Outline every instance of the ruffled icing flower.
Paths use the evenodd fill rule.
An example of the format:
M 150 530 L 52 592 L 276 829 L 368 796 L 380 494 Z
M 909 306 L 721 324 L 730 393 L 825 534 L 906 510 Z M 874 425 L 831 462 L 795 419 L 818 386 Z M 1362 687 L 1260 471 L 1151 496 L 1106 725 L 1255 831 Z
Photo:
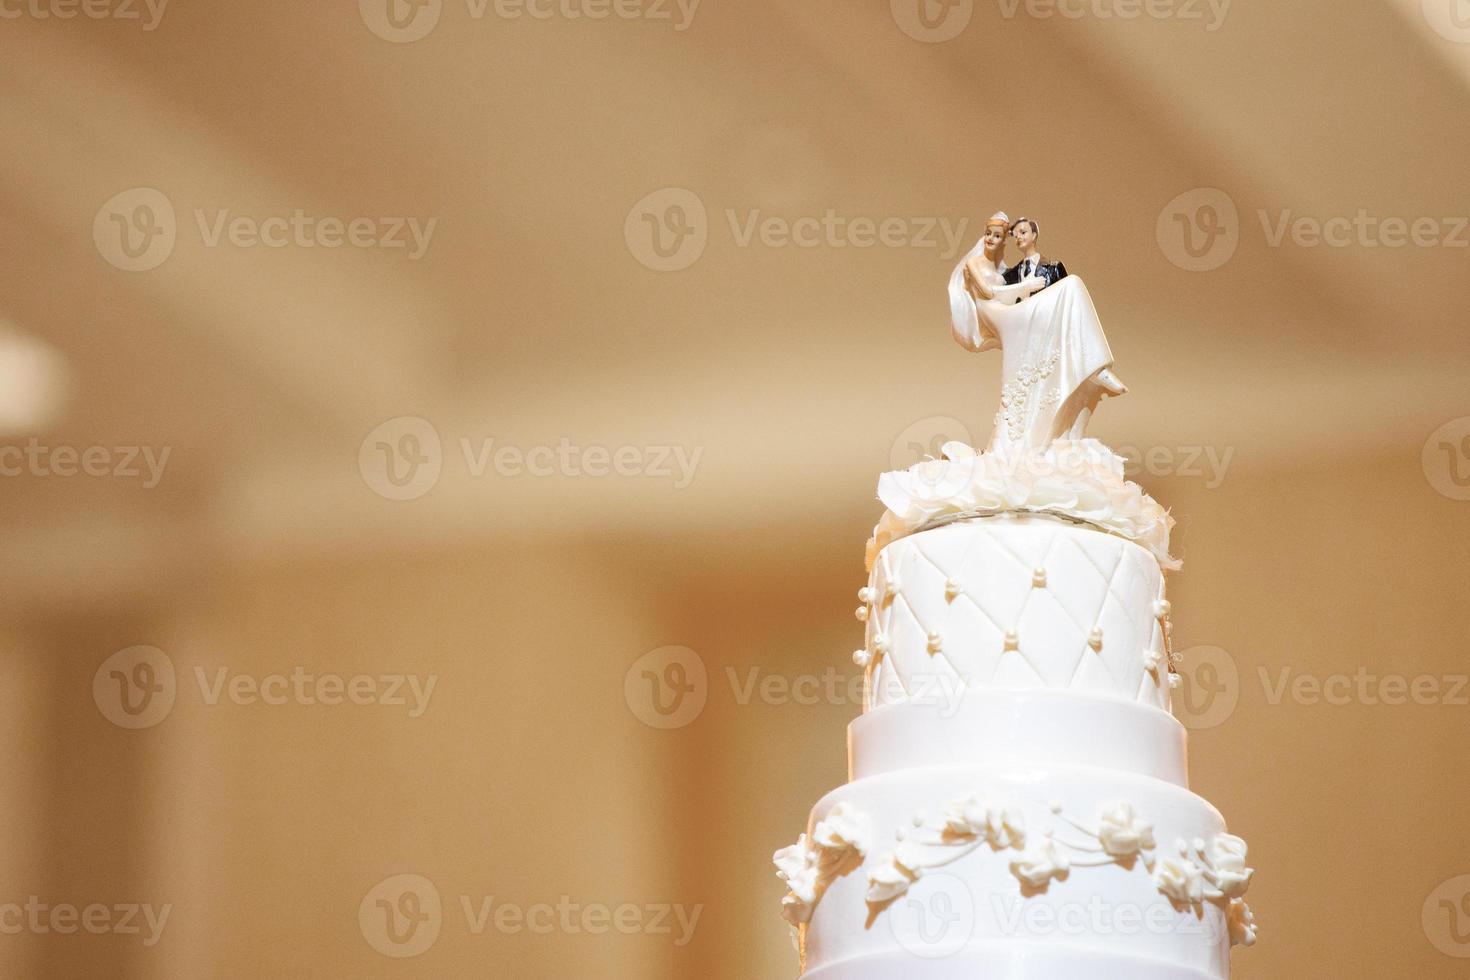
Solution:
M 1155 846 L 1153 827 L 1149 822 L 1137 816 L 1131 804 L 1120 802 L 1103 811 L 1098 837 L 1106 853 L 1115 857 L 1127 857 L 1136 855 L 1142 850 L 1152 850 Z
M 1221 833 L 1212 840 L 1208 857 L 1212 867 L 1211 881 L 1222 897 L 1238 899 L 1246 893 L 1254 870 L 1246 866 L 1247 846 L 1244 840 L 1236 836 Z
M 1054 841 L 1047 836 L 1036 841 L 1010 864 L 1011 870 L 1022 882 L 1035 889 L 1045 890 L 1053 878 L 1061 879 L 1066 877 L 1070 869 L 1070 860 L 1058 850 Z
M 946 834 L 957 837 L 981 837 L 996 849 L 1021 848 L 1025 841 L 1024 815 L 1013 809 L 987 808 L 980 803 L 977 797 L 972 796 L 965 799 L 952 802 L 946 808 L 944 812 Z
M 901 471 L 890 471 L 879 476 L 878 495 L 887 508 L 868 543 L 868 562 L 870 569 L 878 552 L 890 542 L 920 529 L 939 518 L 964 513 L 1038 512 L 1060 514 L 1090 523 L 1134 541 L 1152 552 L 1164 568 L 1173 569 L 1180 564 L 1168 555 L 1168 539 L 1174 521 L 1160 505 L 1124 477 L 1124 461 L 1096 439 L 1057 440 L 1045 449 L 1014 453 L 994 452 L 979 454 L 963 443 L 951 442 L 942 446 L 942 459 L 924 461 Z
M 1257 929 L 1253 912 L 1244 901 L 1237 899 L 1231 902 L 1227 910 L 1227 925 L 1231 944 L 1249 946 L 1255 943 L 1257 936 Z
M 951 836 L 968 837 L 978 836 L 987 833 L 989 821 L 989 810 L 981 804 L 976 796 L 971 796 L 964 799 L 954 801 L 947 805 L 943 814 L 945 821 L 945 832 Z
M 896 854 L 889 854 L 880 862 L 879 866 L 868 874 L 869 886 L 866 897 L 869 903 L 878 904 L 891 901 L 906 893 L 914 882 L 918 880 L 919 874 L 911 871 L 900 862 Z
M 1199 904 L 1203 901 L 1205 889 L 1204 869 L 1188 858 L 1182 856 L 1175 858 L 1161 858 L 1157 863 L 1154 874 L 1155 883 L 1159 890 L 1174 902 L 1187 905 Z
M 838 804 L 827 815 L 825 819 L 818 823 L 812 834 L 812 843 L 825 851 L 855 851 L 860 854 L 868 852 L 871 835 L 870 825 L 867 819 L 849 808 L 846 804 Z
M 838 804 L 816 827 L 810 837 L 803 835 L 796 844 L 776 852 L 773 858 L 778 877 L 787 884 L 789 892 L 782 902 L 782 914 L 793 926 L 809 922 L 820 897 L 834 878 L 863 857 L 867 850 L 870 833 L 868 821 L 843 804 Z

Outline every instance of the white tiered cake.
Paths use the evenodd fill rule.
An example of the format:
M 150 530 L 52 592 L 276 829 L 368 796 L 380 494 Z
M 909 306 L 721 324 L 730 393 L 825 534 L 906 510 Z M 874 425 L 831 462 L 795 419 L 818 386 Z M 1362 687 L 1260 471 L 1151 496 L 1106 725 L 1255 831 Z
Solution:
M 1242 899 L 1251 878 L 1244 841 L 1228 834 L 1217 810 L 1187 789 L 1185 728 L 1169 713 L 1174 674 L 1162 568 L 1178 567 L 1168 554 L 1169 515 L 1123 476 L 1122 461 L 1066 418 L 1044 417 L 1040 431 L 1078 437 L 1003 444 L 1008 414 L 1086 404 L 1069 390 L 1049 398 L 1034 366 L 1065 345 L 1076 298 L 1059 296 L 1066 279 L 1020 302 L 1040 340 L 993 325 L 1003 342 L 1029 348 L 1007 376 L 1021 386 L 997 416 L 997 438 L 983 455 L 951 442 L 942 458 L 882 476 L 878 493 L 888 508 L 868 547 L 869 579 L 859 595 L 867 642 L 854 658 L 867 671 L 864 713 L 849 728 L 850 781 L 815 805 L 807 835 L 775 856 L 778 872 L 789 887 L 783 913 L 796 928 L 803 970 L 809 980 L 1217 980 L 1227 977 L 1230 946 L 1255 941 L 1254 919 Z M 990 296 L 966 285 L 984 331 Z

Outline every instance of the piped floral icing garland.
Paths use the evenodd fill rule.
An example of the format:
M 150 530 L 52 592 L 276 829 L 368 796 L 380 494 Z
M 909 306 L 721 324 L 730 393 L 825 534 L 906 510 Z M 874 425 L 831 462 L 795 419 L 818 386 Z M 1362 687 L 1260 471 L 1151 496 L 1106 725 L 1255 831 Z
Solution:
M 1210 840 L 1176 841 L 1177 856 L 1158 857 L 1153 825 L 1123 801 L 1106 807 L 1095 830 L 1063 816 L 1061 806 L 1053 803 L 1051 811 L 1086 840 L 1065 840 L 1053 827 L 1038 835 L 1028 835 L 1023 814 L 1017 809 L 988 807 L 973 795 L 948 804 L 937 823 L 916 815 L 912 828 L 900 828 L 898 845 L 868 875 L 867 902 L 882 907 L 903 895 L 927 872 L 945 866 L 986 846 L 995 852 L 1013 852 L 1008 865 L 1027 895 L 1046 891 L 1052 880 L 1067 879 L 1072 869 L 1117 864 L 1127 869 L 1139 864 L 1147 870 L 1159 891 L 1177 906 L 1199 908 L 1207 901 L 1223 905 L 1232 944 L 1253 945 L 1257 934 L 1254 917 L 1243 899 L 1255 870 L 1246 866 L 1247 844 L 1240 838 L 1222 832 Z M 871 842 L 869 822 L 844 805 L 837 805 L 812 833 L 774 856 L 779 875 L 791 888 L 783 903 L 783 915 L 794 925 L 806 924 L 831 881 L 862 863 Z
M 941 448 L 942 459 L 925 460 L 904 470 L 885 472 L 879 478 L 878 497 L 887 507 L 866 546 L 867 567 L 871 569 L 878 553 L 893 541 L 926 528 L 946 518 L 993 515 L 1010 512 L 1052 514 L 1077 520 L 1134 541 L 1151 552 L 1165 569 L 1177 569 L 1180 563 L 1169 555 L 1169 536 L 1175 520 L 1136 484 L 1124 479 L 1124 460 L 1096 439 L 1057 440 L 1046 448 L 1010 455 L 998 452 L 978 453 L 963 442 L 951 441 Z
M 858 867 L 869 850 L 872 830 L 866 818 L 844 804 L 838 804 L 814 829 L 810 839 L 804 834 L 796 844 L 776 852 L 773 859 L 779 877 L 788 884 L 789 891 L 782 901 L 783 916 L 795 927 L 809 922 L 816 905 L 827 888 L 834 879 Z

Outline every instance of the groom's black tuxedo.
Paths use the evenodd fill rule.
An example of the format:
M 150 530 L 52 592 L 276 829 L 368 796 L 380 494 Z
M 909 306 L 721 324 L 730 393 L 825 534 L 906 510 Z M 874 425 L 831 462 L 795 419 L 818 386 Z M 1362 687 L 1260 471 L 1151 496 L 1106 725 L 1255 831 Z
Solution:
M 1062 262 L 1049 263 L 1042 257 L 1038 256 L 1036 268 L 1033 270 L 1034 274 L 1044 279 L 1047 286 L 1053 285 L 1068 274 Z M 1008 284 L 1014 285 L 1020 283 L 1023 268 L 1029 260 L 1023 258 L 1017 266 L 1007 269 L 1004 275 L 1004 281 Z

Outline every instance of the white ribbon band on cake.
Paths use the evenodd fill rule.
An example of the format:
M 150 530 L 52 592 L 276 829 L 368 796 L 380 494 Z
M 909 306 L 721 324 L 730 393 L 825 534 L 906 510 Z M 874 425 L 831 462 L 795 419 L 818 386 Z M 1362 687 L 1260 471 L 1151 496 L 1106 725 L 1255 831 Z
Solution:
M 887 508 L 866 545 L 866 564 L 870 571 L 878 553 L 892 541 L 956 518 L 1014 513 L 1050 515 L 1077 521 L 1135 542 L 1154 555 L 1163 569 L 1176 570 L 1181 563 L 1169 555 L 1169 536 L 1175 520 L 1138 485 L 1124 478 L 1124 460 L 1096 439 L 1056 440 L 1044 449 L 1029 450 L 1011 455 L 1004 452 L 979 453 L 957 440 L 941 447 L 942 459 L 927 459 L 904 470 L 882 473 L 877 495 Z

